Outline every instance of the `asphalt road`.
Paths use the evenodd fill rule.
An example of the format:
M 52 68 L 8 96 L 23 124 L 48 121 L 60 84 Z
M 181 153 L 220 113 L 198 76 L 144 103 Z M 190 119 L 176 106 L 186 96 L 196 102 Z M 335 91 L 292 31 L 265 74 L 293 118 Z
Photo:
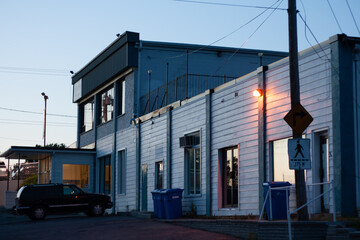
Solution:
M 82 239 L 124 239 L 160 239 L 189 240 L 193 239 L 200 240 L 209 240 L 214 239 L 218 240 L 233 239 L 238 239 L 233 237 L 221 234 L 183 227 L 155 219 L 142 219 L 133 217 L 119 216 L 88 217 L 81 214 L 77 215 L 49 216 L 44 221 L 32 221 L 24 216 L 17 216 L 5 211 L 0 211 L 0 240 L 31 239 L 52 239 L 50 240 L 64 239 L 68 240 L 73 239 L 81 240 Z

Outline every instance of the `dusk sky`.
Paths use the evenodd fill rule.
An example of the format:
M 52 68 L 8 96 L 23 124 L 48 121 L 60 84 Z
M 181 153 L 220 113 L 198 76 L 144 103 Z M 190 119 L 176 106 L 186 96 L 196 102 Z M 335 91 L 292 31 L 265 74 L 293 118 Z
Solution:
M 43 118 L 44 98 L 40 95 L 44 91 L 48 96 L 47 143 L 64 143 L 68 145 L 76 141 L 76 104 L 72 103 L 72 88 L 70 71 L 77 72 L 116 39 L 116 34 L 128 31 L 139 32 L 141 40 L 183 43 L 223 46 L 239 48 L 260 49 L 279 51 L 288 51 L 287 8 L 287 0 L 218 0 L 214 1 L 156 0 L 105 0 L 101 1 L 89 0 L 14 0 L 0 0 L 0 77 L 1 81 L 0 96 L 0 154 L 13 146 L 29 146 L 42 145 Z M 315 44 L 328 40 L 330 36 L 341 33 L 360 38 L 360 0 L 297 0 L 297 8 L 310 29 L 305 32 L 305 24 L 298 15 L 298 34 L 299 50 L 304 50 Z M 272 6 L 271 10 L 266 8 Z

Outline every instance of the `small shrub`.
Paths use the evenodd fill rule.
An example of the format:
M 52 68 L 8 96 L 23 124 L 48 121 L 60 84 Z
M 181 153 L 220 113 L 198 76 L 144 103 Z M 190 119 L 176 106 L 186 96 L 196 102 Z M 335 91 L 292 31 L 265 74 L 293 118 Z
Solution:
M 30 185 L 37 184 L 38 180 L 38 178 L 37 174 L 34 175 L 29 177 L 25 179 L 23 183 L 22 183 L 20 187 Z

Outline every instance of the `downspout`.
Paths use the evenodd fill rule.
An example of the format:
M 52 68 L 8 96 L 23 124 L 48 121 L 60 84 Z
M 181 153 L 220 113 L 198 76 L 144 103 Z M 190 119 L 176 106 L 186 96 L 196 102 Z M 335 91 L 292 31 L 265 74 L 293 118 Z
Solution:
M 207 94 L 205 98 L 206 104 L 206 215 L 211 217 L 212 213 L 212 202 L 211 181 L 211 143 L 212 145 L 211 138 L 211 115 L 212 107 L 211 109 L 212 99 L 212 94 L 214 91 L 213 89 L 209 89 Z
M 259 203 L 259 213 L 262 208 L 264 201 L 263 194 L 264 196 L 263 184 L 266 180 L 266 153 L 265 155 L 266 147 L 266 79 L 265 74 L 268 68 L 267 66 L 261 66 L 257 69 L 258 85 L 258 89 L 262 90 L 262 96 L 258 97 L 258 156 L 259 170 L 258 168 L 259 174 L 259 197 L 258 195 Z
M 354 69 L 354 107 L 355 115 L 354 113 L 355 129 L 355 152 L 356 180 L 356 190 L 357 188 L 356 194 L 357 214 L 359 217 L 360 211 L 360 183 L 359 179 L 360 175 L 360 162 L 359 164 L 360 158 L 359 146 L 360 142 L 359 119 L 359 86 L 357 80 L 358 82 L 358 63 L 360 56 L 360 45 L 355 45 L 354 50 L 354 65 L 353 63 Z
M 94 112 L 94 146 L 96 150 L 97 136 L 97 128 L 99 120 L 99 99 L 98 95 L 94 95 L 94 103 L 95 107 Z M 96 170 L 100 167 L 99 166 L 97 159 L 97 153 L 94 158 L 94 163 L 93 174 L 94 178 L 93 182 L 94 184 L 93 188 L 95 193 L 99 193 L 100 189 L 99 188 L 99 184 L 96 183 L 99 183 L 99 171 Z
M 172 175 L 172 107 L 169 107 L 167 110 L 167 155 L 166 160 L 167 160 L 166 164 L 167 174 L 167 188 L 170 189 L 172 188 L 172 183 L 171 179 Z
M 81 112 L 81 108 L 79 104 L 77 106 L 77 139 L 76 146 L 79 150 L 80 146 L 80 135 L 82 127 L 81 124 L 83 116 L 82 116 Z
M 141 155 L 140 154 L 141 148 L 140 143 L 140 130 L 141 132 L 140 125 L 140 119 L 138 119 L 138 122 L 134 121 L 134 123 L 136 127 L 136 200 L 135 198 L 136 206 L 136 211 L 140 212 L 140 170 L 141 172 L 140 159 Z M 141 77 L 141 52 L 143 47 L 141 39 L 139 42 L 138 55 L 138 68 L 137 75 L 138 73 L 137 80 L 137 87 L 136 85 L 137 93 L 136 97 L 137 105 L 137 113 L 136 117 L 139 118 L 140 116 L 140 93 L 141 87 L 140 89 Z
M 116 214 L 116 189 L 115 185 L 116 179 L 116 169 L 117 165 L 116 163 L 117 135 L 118 123 L 117 119 L 118 113 L 118 103 L 119 105 L 118 98 L 118 94 L 119 96 L 118 90 L 118 86 L 119 84 L 117 80 L 114 84 L 114 115 L 113 122 L 114 120 L 113 143 L 111 163 L 112 169 L 111 175 L 112 173 L 111 181 L 112 191 L 112 199 L 113 205 L 112 210 L 112 214 Z
M 140 160 L 141 154 L 141 138 L 140 140 L 141 134 L 140 135 L 141 129 L 141 123 L 139 118 L 137 124 L 135 121 L 136 127 L 136 211 L 140 212 L 140 175 L 141 167 L 140 163 L 141 159 Z

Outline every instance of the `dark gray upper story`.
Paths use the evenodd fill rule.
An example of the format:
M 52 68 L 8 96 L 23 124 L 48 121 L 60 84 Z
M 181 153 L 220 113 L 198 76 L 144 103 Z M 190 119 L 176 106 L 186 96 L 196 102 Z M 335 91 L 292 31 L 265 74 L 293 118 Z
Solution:
M 74 89 L 73 101 L 79 105 L 78 118 L 78 140 L 80 147 L 94 143 L 96 139 L 115 132 L 114 128 L 118 130 L 128 127 L 132 118 L 140 116 L 176 101 L 186 99 L 227 82 L 256 70 L 261 65 L 267 65 L 288 56 L 288 53 L 271 51 L 243 49 L 198 45 L 147 41 L 139 40 L 139 33 L 125 32 L 79 71 L 73 75 L 72 82 Z M 118 122 L 115 127 L 112 120 L 102 124 L 98 117 L 101 111 L 100 100 L 102 91 L 112 86 L 118 85 L 125 80 L 125 110 L 119 110 L 118 98 L 113 96 L 115 100 L 113 114 Z M 84 129 L 83 111 L 84 103 L 93 101 L 94 126 L 89 130 Z M 119 88 L 114 86 L 114 95 L 121 95 Z M 115 114 L 116 110 L 121 112 Z

